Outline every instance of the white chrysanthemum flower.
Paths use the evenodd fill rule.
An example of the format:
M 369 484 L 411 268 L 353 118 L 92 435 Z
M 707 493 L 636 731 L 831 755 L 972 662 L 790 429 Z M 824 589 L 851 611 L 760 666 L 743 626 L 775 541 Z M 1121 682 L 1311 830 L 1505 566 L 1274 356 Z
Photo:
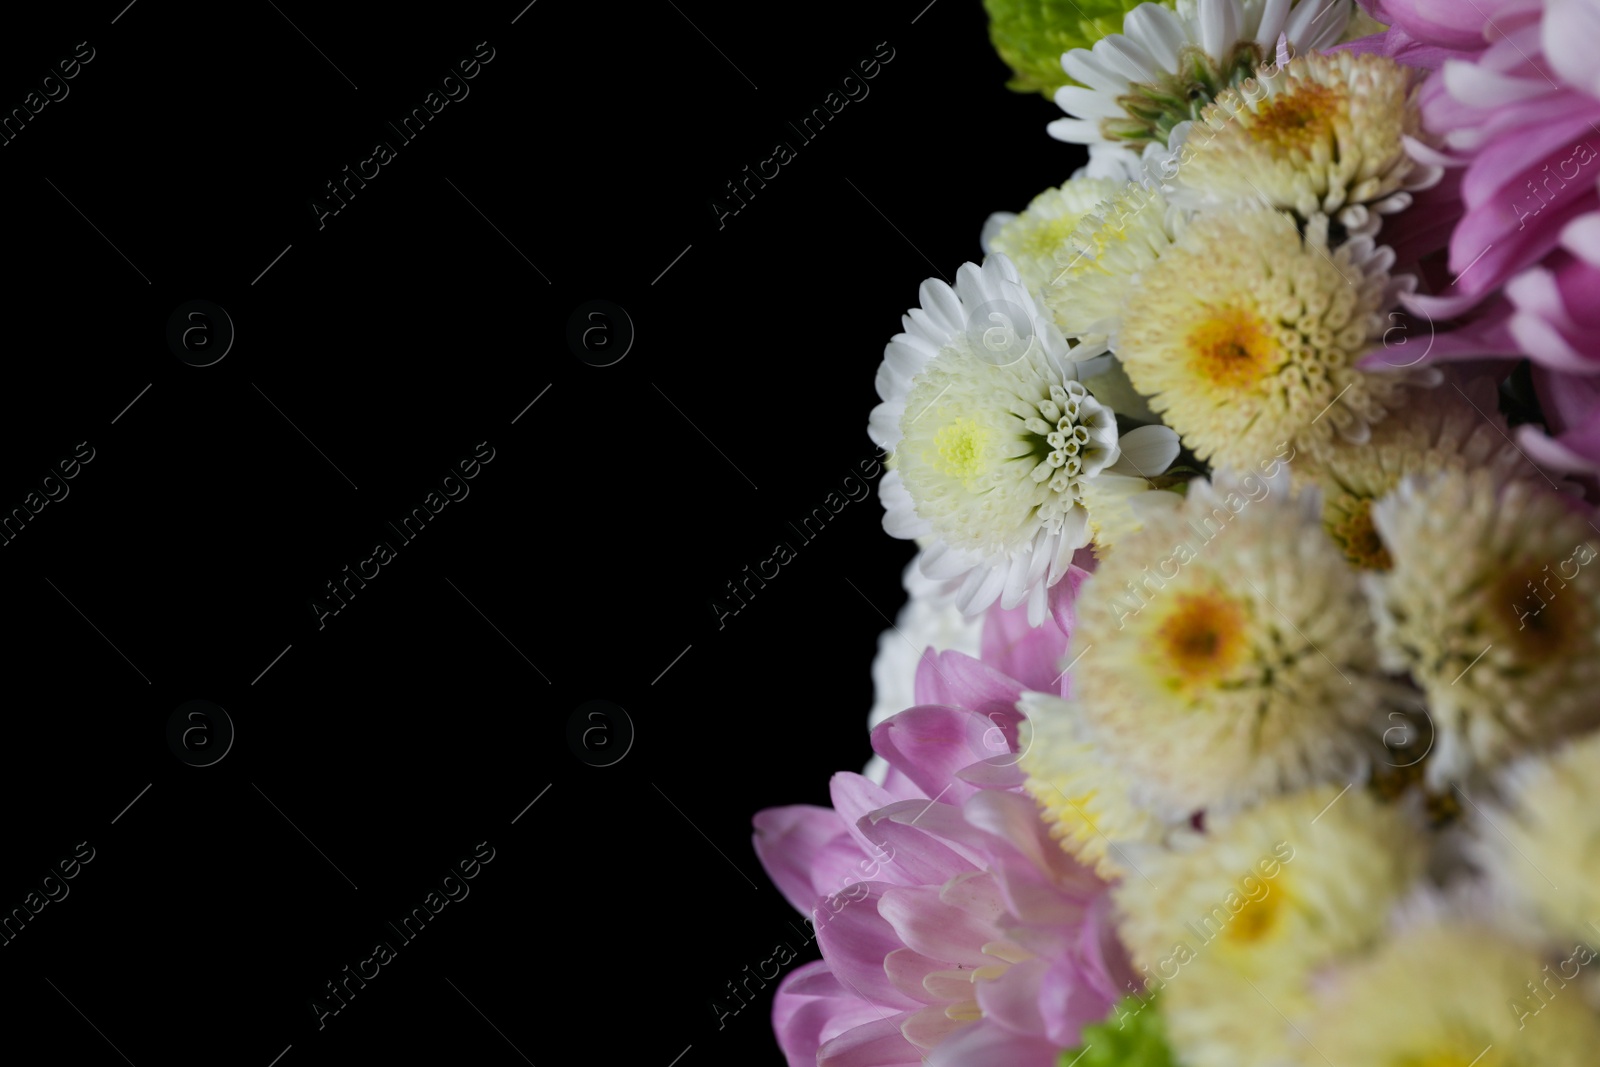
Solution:
M 1127 878 L 1113 891 L 1119 914 L 1119 931 L 1136 964 L 1152 965 L 1183 941 L 1213 966 L 1242 973 L 1256 980 L 1305 975 L 1338 955 L 1368 948 L 1383 933 L 1389 909 L 1403 898 L 1422 869 L 1426 844 L 1421 831 L 1397 807 L 1382 805 L 1363 789 L 1328 784 L 1269 800 L 1230 817 L 1207 817 L 1204 834 L 1187 831 L 1174 835 L 1171 848 L 1139 851 L 1139 868 L 1146 877 Z
M 1314 1012 L 1300 1022 L 1303 1035 L 1292 1042 L 1297 1067 L 1356 1067 L 1455 1067 L 1588 1067 L 1600 1042 L 1600 1026 L 1578 989 L 1563 990 L 1566 980 L 1545 981 L 1555 970 L 1538 950 L 1523 946 L 1492 925 L 1460 921 L 1405 930 L 1385 941 L 1372 956 L 1331 973 Z M 1586 957 L 1569 956 L 1568 980 L 1595 959 L 1591 950 Z
M 1279 211 L 1239 209 L 1202 214 L 1190 222 L 1182 236 L 1145 271 L 1127 299 L 1120 330 L 1110 341 L 1133 383 L 1198 456 L 1220 466 L 1247 466 L 1287 442 L 1316 454 L 1337 434 L 1359 443 L 1395 406 L 1406 380 L 1439 380 L 1438 371 L 1377 372 L 1359 369 L 1356 362 L 1383 337 L 1385 314 L 1416 281 L 1409 275 L 1390 278 L 1394 252 L 1358 236 L 1330 251 L 1324 218 L 1301 234 L 1293 217 Z
M 1039 313 L 1008 257 L 996 253 L 981 267 L 968 263 L 959 270 L 955 289 L 933 279 L 922 284 L 921 305 L 904 316 L 904 330 L 887 345 L 876 383 L 883 402 L 873 410 L 868 431 L 877 444 L 892 451 L 891 468 L 880 484 L 885 529 L 896 537 L 924 539 L 922 573 L 943 583 L 940 593 L 967 615 L 979 614 L 998 599 L 1008 609 L 1025 602 L 1034 626 L 1046 617 L 1048 588 L 1066 575 L 1073 553 L 1088 542 L 1088 515 L 1082 503 L 1083 484 L 1101 473 L 1163 472 L 1178 452 L 1175 434 L 1161 426 L 1140 427 L 1119 439 L 1114 413 L 1089 394 L 1061 332 Z
M 1600 734 L 1589 734 L 1548 755 L 1524 758 L 1505 768 L 1500 780 L 1509 810 L 1501 810 L 1482 801 L 1479 809 L 1468 813 L 1474 837 L 1474 852 L 1486 874 L 1556 939 L 1578 939 L 1593 943 L 1600 934 L 1600 808 Z
M 1080 589 L 1069 656 L 1078 658 L 1072 688 L 1096 746 L 1136 782 L 1137 798 L 1170 822 L 1187 818 L 1196 810 L 1234 810 L 1260 798 L 1326 781 L 1352 782 L 1365 766 L 1361 733 L 1380 697 L 1370 615 L 1356 575 L 1321 529 L 1317 492 L 1293 495 L 1286 470 L 1264 479 L 1193 481 L 1181 508 L 1148 511 L 1142 528 L 1119 545 Z
M 1436 788 L 1459 778 L 1475 766 L 1502 762 L 1522 747 L 1547 742 L 1600 723 L 1600 569 L 1590 565 L 1600 553 L 1600 539 L 1579 506 L 1552 490 L 1523 479 L 1502 483 L 1487 469 L 1410 477 L 1372 508 L 1372 519 L 1394 565 L 1390 571 L 1364 575 L 1378 622 L 1378 641 L 1384 667 L 1408 671 L 1425 692 L 1437 739 L 1427 764 L 1427 781 Z
M 1387 915 L 1420 875 L 1426 846 L 1422 833 L 1395 808 L 1380 805 L 1366 791 L 1329 785 L 1270 800 L 1231 819 L 1207 819 L 1206 834 L 1177 834 L 1170 849 L 1138 852 L 1138 873 L 1125 876 L 1112 892 L 1119 911 L 1119 930 L 1133 957 L 1160 995 L 1170 1043 L 1189 1067 L 1265 1067 L 1283 1062 L 1293 1035 L 1276 1012 L 1295 1018 L 1309 1009 L 1312 973 L 1330 962 L 1368 949 L 1384 935 Z
M 1009 257 L 1017 267 L 1021 280 L 1030 293 L 1037 293 L 1054 274 L 1055 251 L 1064 244 L 1085 214 L 1121 190 L 1121 183 L 1105 179 L 1077 178 L 1037 195 L 1021 214 L 995 213 L 986 221 L 981 238 L 984 254 L 1001 253 Z
M 1085 739 L 1079 711 L 1072 703 L 1048 694 L 1025 692 L 1018 706 L 1027 718 L 1027 740 L 1018 764 L 1028 776 L 1024 788 L 1040 807 L 1043 820 L 1065 851 L 1109 881 L 1132 873 L 1122 846 L 1159 841 L 1164 827 L 1146 811 L 1136 806 L 1130 798 L 1130 782 Z
M 1515 478 L 1542 479 L 1540 471 L 1512 443 L 1503 417 L 1499 415 L 1494 381 L 1482 377 L 1462 389 L 1452 386 L 1407 390 L 1400 402 L 1404 415 L 1382 421 L 1373 428 L 1370 440 L 1357 444 L 1338 438 L 1318 460 L 1306 457 L 1293 465 L 1294 473 L 1316 483 L 1323 491 L 1323 525 L 1353 564 L 1363 569 L 1387 570 L 1391 560 L 1372 522 L 1371 505 L 1395 489 L 1406 476 L 1486 468 L 1498 483 Z
M 1174 175 L 1173 200 L 1188 207 L 1261 201 L 1309 220 L 1320 214 L 1335 218 L 1351 233 L 1375 234 L 1381 217 L 1401 210 L 1412 202 L 1411 191 L 1427 188 L 1439 180 L 1443 168 L 1418 163 L 1407 153 L 1406 140 L 1423 135 L 1417 97 L 1424 72 L 1379 55 L 1345 52 L 1298 55 L 1285 68 L 1263 67 L 1257 76 L 1222 92 L 1187 134 Z
M 1263 61 L 1274 54 L 1281 34 L 1296 53 L 1323 49 L 1340 40 L 1353 6 L 1349 0 L 1300 0 L 1291 7 L 1289 0 L 1176 0 L 1176 10 L 1154 2 L 1141 4 L 1125 16 L 1123 33 L 1106 35 L 1089 49 L 1074 49 L 1061 57 L 1064 71 L 1083 86 L 1066 86 L 1056 92 L 1055 101 L 1071 117 L 1055 120 L 1046 129 L 1057 140 L 1096 146 L 1105 143 L 1140 151 L 1149 144 L 1166 145 L 1175 126 L 1194 119 L 1225 88 L 1251 77 Z
M 940 584 L 922 574 L 917 557 L 904 569 L 902 581 L 908 600 L 898 613 L 894 626 L 881 632 L 871 670 L 875 697 L 868 719 L 869 730 L 884 720 L 915 705 L 915 678 L 922 656 L 929 648 L 939 651 L 954 650 L 977 658 L 981 652 L 982 617 L 968 618 L 952 605 L 935 603 Z M 881 756 L 873 755 L 862 774 L 881 785 L 889 764 Z
M 1042 298 L 1065 335 L 1078 342 L 1073 354 L 1081 360 L 1105 352 L 1125 313 L 1129 294 L 1141 276 L 1168 250 L 1184 229 L 1187 214 L 1168 203 L 1158 191 L 1131 182 L 1083 218 L 1065 243 L 1056 250 L 1052 273 L 1043 287 Z

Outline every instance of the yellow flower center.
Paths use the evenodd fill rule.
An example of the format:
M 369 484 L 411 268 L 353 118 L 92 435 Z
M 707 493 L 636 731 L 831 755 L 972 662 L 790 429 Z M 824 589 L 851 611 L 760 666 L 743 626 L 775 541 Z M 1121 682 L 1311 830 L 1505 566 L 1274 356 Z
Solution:
M 1249 901 L 1224 929 L 1223 934 L 1231 942 L 1237 945 L 1249 945 L 1261 941 L 1278 925 L 1285 911 L 1285 899 L 1281 887 L 1271 886 L 1266 896 Z
M 1508 569 L 1490 592 L 1489 610 L 1499 621 L 1505 638 L 1515 649 L 1520 659 L 1539 662 L 1565 655 L 1571 643 L 1582 635 L 1581 619 L 1586 603 L 1584 590 L 1573 587 L 1574 582 L 1583 582 L 1588 576 L 1580 573 L 1571 581 L 1563 581 L 1553 569 L 1547 570 L 1528 565 Z
M 1241 660 L 1246 649 L 1244 637 L 1245 613 L 1236 601 L 1217 591 L 1176 594 L 1164 618 L 1157 625 L 1152 650 L 1156 661 L 1169 672 L 1175 687 L 1193 686 L 1214 681 L 1230 674 Z
M 1248 129 L 1251 138 L 1267 147 L 1274 157 L 1283 158 L 1296 150 L 1307 152 L 1312 146 L 1330 141 L 1331 117 L 1343 103 L 1341 93 L 1333 87 L 1310 81 L 1301 81 L 1296 87 L 1262 103 Z
M 1343 551 L 1347 559 L 1356 567 L 1367 570 L 1386 571 L 1392 568 L 1393 562 L 1372 521 L 1370 498 L 1347 495 L 1337 508 L 1331 508 L 1325 519 L 1325 525 L 1330 535 Z
M 970 490 L 976 490 L 981 477 L 986 446 L 991 436 L 991 431 L 969 418 L 958 418 L 937 432 L 934 442 L 939 455 L 939 468 L 946 474 L 961 481 Z
M 1233 390 L 1248 388 L 1273 371 L 1281 361 L 1281 351 L 1271 328 L 1257 314 L 1237 307 L 1223 307 L 1197 324 L 1187 336 L 1190 368 L 1201 379 L 1222 389 Z

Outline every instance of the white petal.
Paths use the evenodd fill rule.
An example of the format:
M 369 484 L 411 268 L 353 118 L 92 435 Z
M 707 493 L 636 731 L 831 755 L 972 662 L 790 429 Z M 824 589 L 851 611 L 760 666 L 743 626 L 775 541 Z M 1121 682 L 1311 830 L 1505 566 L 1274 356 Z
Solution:
M 1092 46 L 1093 53 L 1110 69 L 1122 73 L 1133 83 L 1151 82 L 1157 80 L 1162 72 L 1158 63 L 1142 46 L 1120 33 L 1116 33 L 1103 38 Z
M 1006 571 L 1006 582 L 1001 597 L 1001 606 L 1008 610 L 1017 606 L 1029 592 L 1027 577 L 1029 566 L 1032 561 L 1031 553 L 1019 553 L 1011 559 Z
M 1088 513 L 1082 506 L 1074 507 L 1064 518 L 1062 528 L 1058 535 L 1059 539 L 1046 584 L 1053 586 L 1066 573 L 1076 549 L 1085 546 L 1089 541 L 1088 524 Z
M 1102 140 L 1098 123 L 1078 119 L 1065 118 L 1055 120 L 1047 125 L 1046 131 L 1049 136 L 1059 141 L 1078 144 L 1093 144 Z
M 1149 54 L 1168 72 L 1176 72 L 1178 52 L 1188 41 L 1182 22 L 1173 11 L 1157 3 L 1142 3 L 1124 18 L 1124 34 L 1140 42 Z
M 1228 52 L 1239 38 L 1241 15 L 1237 0 L 1200 0 L 1199 16 L 1202 50 L 1220 63 L 1225 60 Z
M 1273 48 L 1277 39 L 1282 32 L 1292 0 L 1267 0 L 1253 41 L 1265 52 Z
M 985 222 L 980 233 L 980 247 L 986 255 L 990 252 L 991 243 L 996 235 L 1008 224 L 1017 218 L 1016 213 L 1004 212 L 995 212 L 990 215 Z
M 1179 453 L 1179 439 L 1175 432 L 1165 426 L 1151 425 L 1137 428 L 1120 437 L 1121 458 L 1108 470 L 1114 473 L 1152 478 L 1165 472 Z
M 1063 70 L 1073 79 L 1094 89 L 1118 95 L 1128 92 L 1132 84 L 1126 76 L 1107 66 L 1099 56 L 1087 49 L 1073 49 L 1062 56 Z
M 1054 98 L 1056 105 L 1069 114 L 1084 119 L 1095 120 L 1126 115 L 1122 105 L 1112 96 L 1095 90 L 1076 86 L 1064 86 L 1057 90 Z

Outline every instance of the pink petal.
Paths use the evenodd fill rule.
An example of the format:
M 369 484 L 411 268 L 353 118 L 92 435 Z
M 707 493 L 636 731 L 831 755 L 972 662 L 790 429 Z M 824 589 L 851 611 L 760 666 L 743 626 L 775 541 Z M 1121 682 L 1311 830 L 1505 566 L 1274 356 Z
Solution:
M 795 805 L 762 810 L 754 816 L 753 846 L 759 860 L 784 897 L 800 912 L 805 913 L 819 896 L 838 891 L 843 885 L 844 877 L 855 870 L 862 854 L 844 821 L 831 809 L 808 805 Z
M 998 979 L 976 983 L 976 997 L 986 1019 L 1015 1032 L 1036 1037 L 1047 1037 L 1045 1019 L 1041 1011 L 1041 983 L 1050 966 L 1047 960 L 1035 959 L 1012 965 Z
M 922 955 L 975 969 L 995 962 L 981 952 L 981 946 L 995 939 L 997 932 L 993 926 L 941 900 L 939 889 L 929 887 L 896 887 L 885 891 L 879 904 L 879 911 L 905 945 Z
M 816 1067 L 921 1067 L 923 1054 L 902 1036 L 900 1026 L 913 1013 L 903 1012 L 885 1019 L 881 1018 L 858 1026 L 825 1043 L 817 1052 Z
M 944 796 L 953 789 L 952 801 L 964 800 L 973 790 L 955 777 L 960 770 L 987 757 L 1015 750 L 1015 727 L 1021 716 L 991 712 L 992 719 L 973 711 L 947 706 L 931 705 L 911 708 L 880 723 L 871 733 L 873 750 L 900 769 L 930 798 Z
M 898 890 L 885 883 L 858 883 L 845 893 L 836 895 L 819 904 L 816 914 L 817 941 L 825 959 L 841 982 L 861 996 L 879 1005 L 897 1010 L 916 1007 L 917 1003 L 894 987 L 884 969 L 884 958 L 904 944 L 889 921 L 879 914 L 879 907 L 886 892 Z
M 955 651 L 936 652 L 930 649 L 919 664 L 914 691 L 918 704 L 951 705 L 984 714 L 994 711 L 1015 715 L 1014 707 L 1023 687 L 1014 679 L 976 659 Z M 984 751 L 978 758 L 992 754 Z
M 775 996 L 772 1013 L 773 1031 L 789 1067 L 815 1067 L 819 1048 L 824 1043 L 855 1027 L 881 1017 L 881 1009 L 847 992 L 835 980 L 833 985 L 842 992 L 834 998 L 799 993 L 797 988 L 815 977 L 818 972 L 832 977 L 824 961 L 816 961 L 803 966 L 784 979 Z
M 1061 1049 L 1045 1039 L 1021 1034 L 986 1020 L 980 1020 L 972 1026 L 952 1036 L 929 1054 L 926 1067 L 1055 1067 Z

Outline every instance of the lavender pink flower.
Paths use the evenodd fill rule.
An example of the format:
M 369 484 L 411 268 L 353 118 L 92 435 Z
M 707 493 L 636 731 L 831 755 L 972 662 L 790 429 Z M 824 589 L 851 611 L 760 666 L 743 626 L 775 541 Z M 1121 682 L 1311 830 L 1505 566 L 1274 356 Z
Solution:
M 916 705 L 876 726 L 872 746 L 890 765 L 883 786 L 845 771 L 831 779 L 832 808 L 800 805 L 765 810 L 754 817 L 756 852 L 781 893 L 813 923 L 823 959 L 793 971 L 779 988 L 773 1010 L 774 1030 L 791 1067 L 872 1067 L 1004 1063 L 1011 1067 L 1052 1067 L 1060 1050 L 1076 1045 L 1082 1026 L 1101 1019 L 1136 980 L 1112 926 L 1107 885 L 1059 849 L 1020 787 L 1017 700 L 1026 687 L 1060 692 L 1059 660 L 1072 622 L 1070 599 L 1078 580 L 1058 585 L 1053 618 L 1034 630 L 1015 612 L 993 611 L 986 622 L 982 660 L 956 652 L 927 652 L 917 669 Z

